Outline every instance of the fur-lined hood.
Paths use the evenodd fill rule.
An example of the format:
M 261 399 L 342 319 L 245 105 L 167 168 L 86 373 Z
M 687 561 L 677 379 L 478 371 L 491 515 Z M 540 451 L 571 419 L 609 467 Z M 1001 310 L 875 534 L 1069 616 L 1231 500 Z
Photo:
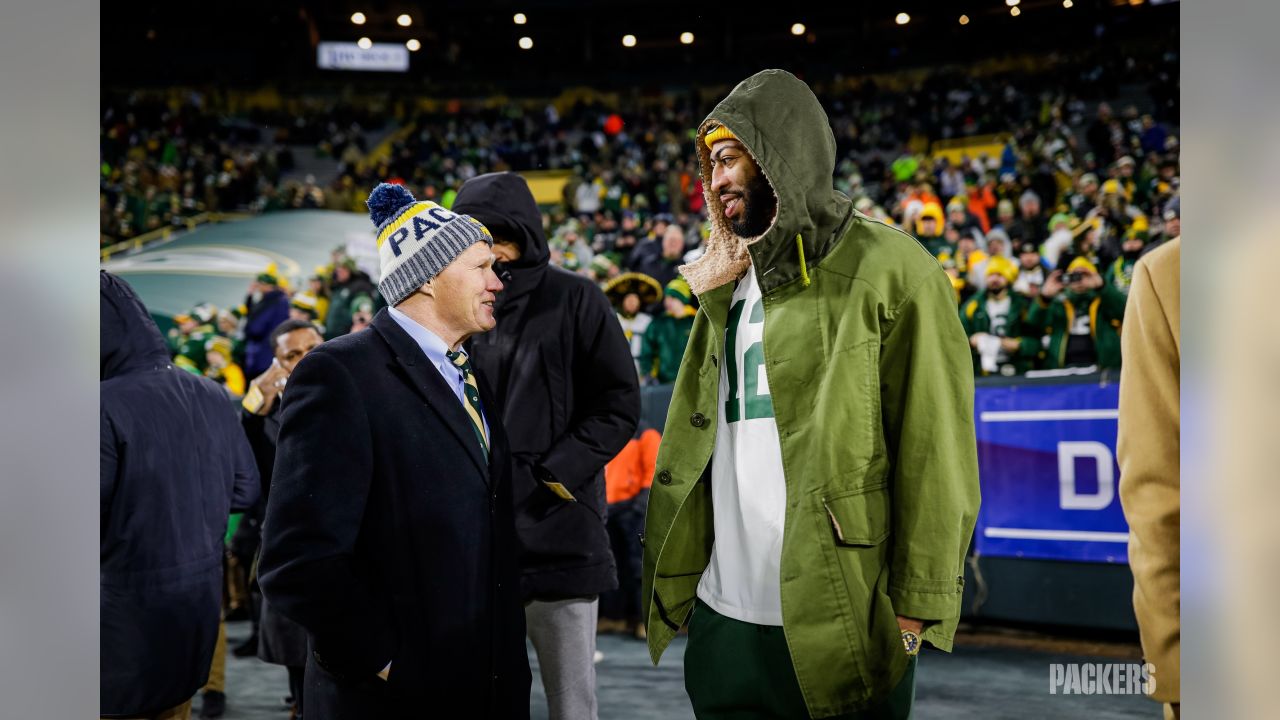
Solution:
M 741 82 L 702 122 L 695 141 L 711 228 L 703 257 L 679 269 L 697 295 L 741 278 L 754 262 L 763 293 L 804 276 L 805 263 L 816 264 L 838 236 L 837 231 L 853 213 L 850 200 L 833 188 L 836 146 L 826 113 L 809 86 L 784 70 L 765 70 Z M 718 195 L 712 191 L 710 153 L 704 142 L 705 135 L 719 124 L 729 128 L 756 161 L 778 197 L 777 214 L 771 227 L 756 238 L 740 238 L 732 230 Z

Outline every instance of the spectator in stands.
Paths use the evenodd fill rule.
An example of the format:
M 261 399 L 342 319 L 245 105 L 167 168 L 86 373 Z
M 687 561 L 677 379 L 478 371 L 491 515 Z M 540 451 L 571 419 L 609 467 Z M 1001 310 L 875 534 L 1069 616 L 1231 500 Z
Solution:
M 374 304 L 372 299 L 366 295 L 358 295 L 351 301 L 352 318 L 351 333 L 359 332 L 369 326 L 372 321 L 374 310 Z
M 656 304 L 662 296 L 662 289 L 656 280 L 640 273 L 625 273 L 614 278 L 605 285 L 604 290 L 614 309 L 629 345 L 633 358 L 637 363 L 638 377 L 643 376 L 639 369 L 638 363 L 644 346 L 644 336 L 654 317 L 642 309 Z
M 1078 217 L 1083 216 L 1099 204 L 1099 184 L 1098 177 L 1092 173 L 1084 173 L 1077 182 L 1077 191 L 1069 197 L 1069 201 L 1071 213 Z
M 942 209 L 937 203 L 929 202 L 923 204 L 916 219 L 915 226 L 917 237 L 931 255 L 937 256 L 951 249 L 947 244 L 944 234 L 944 221 Z
M 1101 369 L 1117 369 L 1121 367 L 1120 332 L 1124 314 L 1125 296 L 1112 286 L 1105 283 L 1092 262 L 1084 257 L 1076 257 L 1064 272 L 1056 269 L 1045 282 L 1039 298 L 1031 304 L 1027 317 L 1027 324 L 1048 337 L 1047 351 L 1044 357 L 1044 368 L 1057 368 L 1096 366 Z
M 355 259 L 344 255 L 336 263 L 328 313 L 329 321 L 325 326 L 325 336 L 326 340 L 346 334 L 352 330 L 352 302 L 358 296 L 373 297 L 375 289 L 369 275 L 358 268 Z
M 1019 209 L 1020 215 L 1017 222 L 1020 226 L 1020 237 L 1025 240 L 1030 240 L 1038 244 L 1042 243 L 1047 238 L 1046 223 L 1042 213 L 1042 201 L 1040 197 L 1035 191 L 1028 189 L 1022 193 L 1019 199 Z
M 1164 205 L 1162 214 L 1163 226 L 1161 231 L 1152 242 L 1147 245 L 1143 251 L 1144 256 L 1155 248 L 1175 238 L 1180 236 L 1180 198 L 1176 195 Z
M 1012 288 L 1014 292 L 1032 300 L 1039 296 L 1040 289 L 1046 280 L 1049 266 L 1041 256 L 1037 247 L 1033 242 L 1023 241 L 1017 249 L 1018 273 Z
M 205 342 L 206 360 L 206 368 L 203 375 L 221 385 L 234 399 L 239 399 L 245 393 L 245 376 L 241 367 L 232 358 L 233 346 L 232 339 L 219 335 L 212 335 Z
M 642 376 L 648 384 L 671 384 L 676 379 L 693 324 L 696 312 L 688 283 L 681 277 L 677 277 L 666 285 L 663 298 L 664 314 L 654 318 L 644 335 L 641 352 L 637 360 Z
M 666 226 L 659 239 L 646 241 L 637 247 L 628 263 L 629 270 L 650 276 L 664 286 L 675 279 L 687 248 L 685 234 L 680 225 L 673 223 Z
M 1025 324 L 1029 304 L 1026 298 L 1012 291 L 1012 285 L 1018 275 L 1018 268 L 1013 262 L 998 254 L 984 262 L 985 288 L 964 304 L 961 313 L 961 321 L 973 352 L 974 373 L 981 376 L 999 373 L 1006 376 L 1024 373 L 1032 367 L 1042 351 L 1039 335 Z
M 212 324 L 217 314 L 217 309 L 211 303 L 198 303 L 189 313 L 177 316 L 177 332 L 170 331 L 170 342 L 174 344 L 174 364 L 178 367 L 194 374 L 201 375 L 207 370 L 206 342 L 217 333 Z
M 1091 218 L 1080 222 L 1074 227 L 1070 245 L 1059 253 L 1054 266 L 1057 270 L 1067 271 L 1068 267 L 1078 258 L 1083 258 L 1096 268 L 1104 262 L 1101 257 L 1098 246 L 1099 228 L 1100 223 L 1097 218 Z
M 242 401 L 241 424 L 252 449 L 262 482 L 260 502 L 242 521 L 242 526 L 255 536 L 259 534 L 269 494 L 279 432 L 281 411 L 288 378 L 301 360 L 324 340 L 314 324 L 308 320 L 288 319 L 275 328 L 271 335 L 274 358 L 271 367 L 252 382 L 252 393 Z M 306 634 L 303 628 L 273 609 L 268 601 L 262 600 L 255 621 L 255 628 L 258 632 L 257 654 L 264 662 L 286 666 L 288 674 L 289 695 L 293 698 L 293 717 L 303 717 L 304 687 L 304 673 L 308 655 Z M 259 536 L 249 543 L 256 547 Z
M 266 371 L 272 362 L 273 350 L 270 344 L 270 335 L 273 329 L 290 316 L 290 304 L 288 295 L 281 287 L 274 265 L 257 277 L 250 287 L 250 294 L 245 301 L 248 311 L 244 328 L 245 340 L 245 374 L 254 378 Z
M 100 461 L 100 716 L 188 719 L 192 697 L 206 682 L 219 633 L 223 588 L 223 545 L 229 513 L 249 508 L 260 494 L 251 452 L 224 391 L 207 379 L 197 377 L 171 366 L 163 336 L 130 286 L 104 271 L 100 275 L 101 434 Z
M 977 218 L 968 210 L 968 203 L 963 196 L 957 195 L 947 204 L 947 226 L 955 228 L 959 234 L 968 234 L 984 240 L 985 231 Z
M 522 546 L 521 581 L 528 634 L 538 658 L 552 720 L 593 720 L 597 717 L 594 659 L 600 593 L 615 589 L 618 581 L 605 524 L 604 465 L 623 448 L 635 431 L 640 411 L 638 384 L 627 342 L 602 291 L 589 280 L 548 265 L 549 254 L 537 205 L 525 179 L 511 172 L 475 176 L 462 185 L 452 209 L 481 221 L 494 238 L 494 252 L 511 275 L 494 310 L 497 328 L 470 341 L 476 367 L 495 387 L 491 418 L 502 417 L 513 457 L 512 478 L 517 532 Z
M 1147 232 L 1131 228 L 1121 246 L 1121 256 L 1113 261 L 1104 271 L 1103 278 L 1105 283 L 1114 287 L 1127 297 L 1132 283 L 1134 268 L 1147 243 Z
M 313 274 L 308 280 L 308 291 L 316 300 L 316 322 L 323 326 L 327 320 L 329 302 L 328 278 L 330 274 L 329 269 L 323 266 L 317 266 Z

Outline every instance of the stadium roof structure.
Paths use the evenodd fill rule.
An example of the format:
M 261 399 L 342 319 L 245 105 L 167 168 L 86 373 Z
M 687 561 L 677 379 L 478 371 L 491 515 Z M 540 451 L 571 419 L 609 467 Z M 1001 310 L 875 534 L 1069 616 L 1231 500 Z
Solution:
M 135 289 L 153 316 L 164 326 L 166 319 L 190 310 L 196 303 L 209 302 L 220 308 L 235 307 L 244 301 L 250 281 L 272 264 L 295 290 L 313 273 L 315 267 L 329 263 L 332 250 L 340 245 L 352 251 L 363 269 L 369 270 L 375 256 L 373 227 L 366 215 L 325 210 L 294 210 L 263 215 L 249 219 L 199 227 L 170 241 L 104 262 L 102 268 L 126 279 Z
M 764 67 L 782 67 L 813 78 L 890 71 L 1028 52 L 1049 53 L 1106 47 L 1154 35 L 1166 39 L 1178 29 L 1178 4 L 1151 0 L 1019 0 L 1016 17 L 1005 0 L 768 3 L 731 5 L 660 0 L 532 0 L 407 2 L 403 0 L 298 0 L 290 4 L 229 0 L 216 6 L 160 0 L 140 0 L 102 13 L 102 76 L 104 85 L 262 84 L 267 83 L 358 85 L 368 89 L 434 90 L 456 96 L 496 94 L 555 95 L 564 86 L 585 85 L 602 89 L 732 83 Z M 317 69 L 317 43 L 356 41 L 402 45 L 416 39 L 407 73 L 380 73 Z M 363 15 L 363 24 L 352 23 L 354 13 Z M 529 38 L 529 50 L 521 49 L 521 38 Z M 409 26 L 397 20 L 408 14 Z

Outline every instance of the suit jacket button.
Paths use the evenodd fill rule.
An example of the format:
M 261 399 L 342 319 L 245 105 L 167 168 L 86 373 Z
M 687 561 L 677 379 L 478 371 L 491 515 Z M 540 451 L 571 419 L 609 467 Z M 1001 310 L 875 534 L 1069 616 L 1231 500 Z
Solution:
M 700 428 L 707 424 L 707 419 L 701 412 L 696 412 L 691 415 L 690 421 L 693 427 Z
M 663 485 L 671 485 L 672 479 L 670 472 L 666 470 L 663 470 L 658 473 L 657 478 L 658 482 Z

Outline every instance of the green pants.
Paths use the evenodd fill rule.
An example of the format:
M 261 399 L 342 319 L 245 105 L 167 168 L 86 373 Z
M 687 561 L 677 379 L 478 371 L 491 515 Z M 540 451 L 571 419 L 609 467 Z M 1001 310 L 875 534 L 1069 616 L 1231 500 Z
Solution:
M 685 684 L 698 720 L 798 720 L 810 717 L 795 675 L 782 627 L 751 624 L 722 616 L 698 598 L 689 626 L 689 637 L 684 656 Z M 913 658 L 901 680 L 890 695 L 865 710 L 840 716 L 831 720 L 896 720 L 909 718 L 914 697 L 914 672 L 917 661 Z

